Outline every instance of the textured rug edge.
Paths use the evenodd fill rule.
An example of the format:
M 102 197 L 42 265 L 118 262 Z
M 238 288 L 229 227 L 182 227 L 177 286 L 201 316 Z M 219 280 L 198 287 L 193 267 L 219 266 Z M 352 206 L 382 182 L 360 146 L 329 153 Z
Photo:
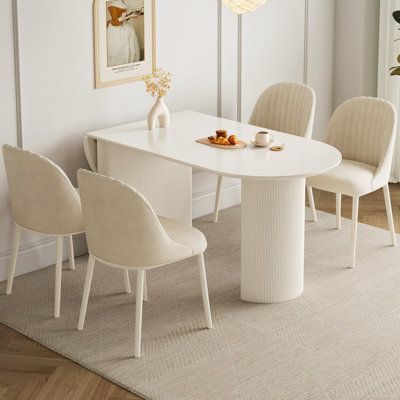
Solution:
M 72 356 L 66 354 L 62 350 L 56 349 L 51 345 L 45 343 L 45 341 L 34 338 L 30 335 L 15 327 L 14 327 L 7 323 L 2 321 L 0 317 L 0 323 L 5 326 L 26 337 L 69 360 L 103 378 L 112 383 L 145 400 L 154 400 L 139 391 L 127 386 L 122 382 L 116 379 L 111 378 L 110 376 L 100 371 L 95 367 L 91 366 L 84 362 L 78 360 Z M 380 231 L 389 233 L 389 230 L 364 223 L 358 222 L 361 225 L 376 229 Z M 327 215 L 334 216 L 335 214 L 317 210 L 317 215 Z M 318 223 L 306 217 L 305 224 L 310 223 Z M 55 265 L 51 265 L 44 268 L 51 268 Z M 211 216 L 205 216 L 198 219 L 210 217 Z M 77 258 L 78 260 L 86 256 L 82 256 Z M 351 221 L 349 218 L 341 217 L 343 218 Z M 400 235 L 396 233 L 396 237 L 400 237 Z M 27 274 L 32 274 L 37 271 L 34 271 Z M 305 208 L 309 211 L 309 206 Z M 332 229 L 336 229 L 333 226 Z
M 144 400 L 153 400 L 140 392 L 134 390 L 123 383 L 111 378 L 112 377 L 107 376 L 95 368 L 90 366 L 83 362 L 78 361 L 74 357 L 67 355 L 63 352 L 55 349 L 50 345 L 34 338 L 18 329 L 13 327 L 6 323 L 0 320 L 0 324 L 14 331 L 43 346 L 57 354 L 58 354 L 67 359 L 90 371 L 112 383 L 122 388 L 135 395 L 140 397 Z M 51 266 L 45 268 L 51 268 Z

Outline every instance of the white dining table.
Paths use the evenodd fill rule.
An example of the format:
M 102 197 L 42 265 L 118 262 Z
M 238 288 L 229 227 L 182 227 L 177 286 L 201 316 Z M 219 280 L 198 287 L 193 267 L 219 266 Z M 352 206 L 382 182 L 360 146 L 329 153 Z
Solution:
M 341 154 L 336 148 L 321 142 L 271 130 L 275 144 L 285 146 L 282 152 L 274 152 L 267 148 L 256 147 L 251 142 L 257 132 L 266 129 L 192 111 L 184 111 L 171 115 L 170 127 L 148 131 L 146 120 L 89 132 L 86 136 L 97 141 L 97 168 L 99 173 L 122 180 L 142 193 L 147 198 L 157 214 L 189 224 L 192 223 L 192 168 L 241 179 L 241 300 L 261 303 L 272 303 L 286 301 L 297 297 L 303 292 L 304 280 L 305 196 L 305 178 L 323 173 L 337 166 L 341 161 Z M 221 149 L 198 143 L 197 139 L 213 135 L 217 129 L 225 129 L 247 143 L 247 147 L 240 149 Z

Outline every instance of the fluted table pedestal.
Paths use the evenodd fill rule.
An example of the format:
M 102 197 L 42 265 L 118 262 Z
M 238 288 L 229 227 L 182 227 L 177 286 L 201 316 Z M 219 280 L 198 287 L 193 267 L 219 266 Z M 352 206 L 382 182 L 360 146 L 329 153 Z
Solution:
M 305 178 L 291 178 L 275 180 L 247 179 L 242 179 L 242 249 L 241 272 L 241 299 L 248 301 L 260 303 L 273 303 L 286 301 L 299 296 L 303 292 L 304 272 L 305 190 Z
M 171 125 L 167 128 L 147 129 L 147 120 L 88 133 L 88 139 L 97 142 L 97 155 L 91 158 L 97 159 L 99 172 L 119 179 L 129 184 L 144 195 L 158 214 L 187 224 L 191 223 L 193 198 L 192 187 L 192 168 L 242 180 L 242 245 L 241 298 L 252 302 L 269 303 L 285 301 L 299 296 L 303 290 L 304 254 L 304 220 L 305 178 L 323 173 L 339 165 L 342 157 L 339 151 L 330 145 L 298 136 L 271 130 L 275 143 L 285 145 L 283 151 L 277 152 L 251 145 L 251 141 L 262 128 L 191 111 L 185 111 L 171 115 Z M 239 150 L 220 149 L 198 143 L 198 139 L 211 134 L 219 129 L 235 132 L 249 146 Z M 205 205 L 200 206 L 197 196 L 194 215 L 207 209 Z

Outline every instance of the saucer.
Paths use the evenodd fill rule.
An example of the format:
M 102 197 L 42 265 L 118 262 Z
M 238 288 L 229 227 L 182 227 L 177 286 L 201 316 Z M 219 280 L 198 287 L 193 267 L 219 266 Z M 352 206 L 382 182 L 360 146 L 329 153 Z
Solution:
M 273 141 L 270 141 L 265 144 L 266 145 L 259 144 L 253 139 L 251 139 L 251 143 L 256 146 L 259 147 L 270 147 L 268 146 L 272 145 Z

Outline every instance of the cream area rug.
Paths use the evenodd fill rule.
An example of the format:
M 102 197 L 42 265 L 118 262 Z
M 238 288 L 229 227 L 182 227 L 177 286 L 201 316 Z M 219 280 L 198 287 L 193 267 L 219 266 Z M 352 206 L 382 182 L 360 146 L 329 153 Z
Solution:
M 400 400 L 400 249 L 390 247 L 390 232 L 360 224 L 356 270 L 346 268 L 349 254 L 350 221 L 344 219 L 342 231 L 335 230 L 335 216 L 319 213 L 319 223 L 306 222 L 305 291 L 297 300 L 268 306 L 240 301 L 240 207 L 221 212 L 220 223 L 213 224 L 210 217 L 201 218 L 194 223 L 207 237 L 209 246 L 205 256 L 214 325 L 212 330 L 203 329 L 205 325 L 197 267 L 193 259 L 148 273 L 149 301 L 144 304 L 143 325 L 143 358 L 133 359 L 135 302 L 134 295 L 125 295 L 122 271 L 100 265 L 96 266 L 84 331 L 76 331 L 87 258 L 78 259 L 76 271 L 63 271 L 61 319 L 53 319 L 54 266 L 17 278 L 11 296 L 0 295 L 0 322 L 18 331 L 146 399 L 163 400 Z M 0 290 L 4 293 L 6 283 L 1 283 Z M 136 277 L 132 272 L 132 289 Z

